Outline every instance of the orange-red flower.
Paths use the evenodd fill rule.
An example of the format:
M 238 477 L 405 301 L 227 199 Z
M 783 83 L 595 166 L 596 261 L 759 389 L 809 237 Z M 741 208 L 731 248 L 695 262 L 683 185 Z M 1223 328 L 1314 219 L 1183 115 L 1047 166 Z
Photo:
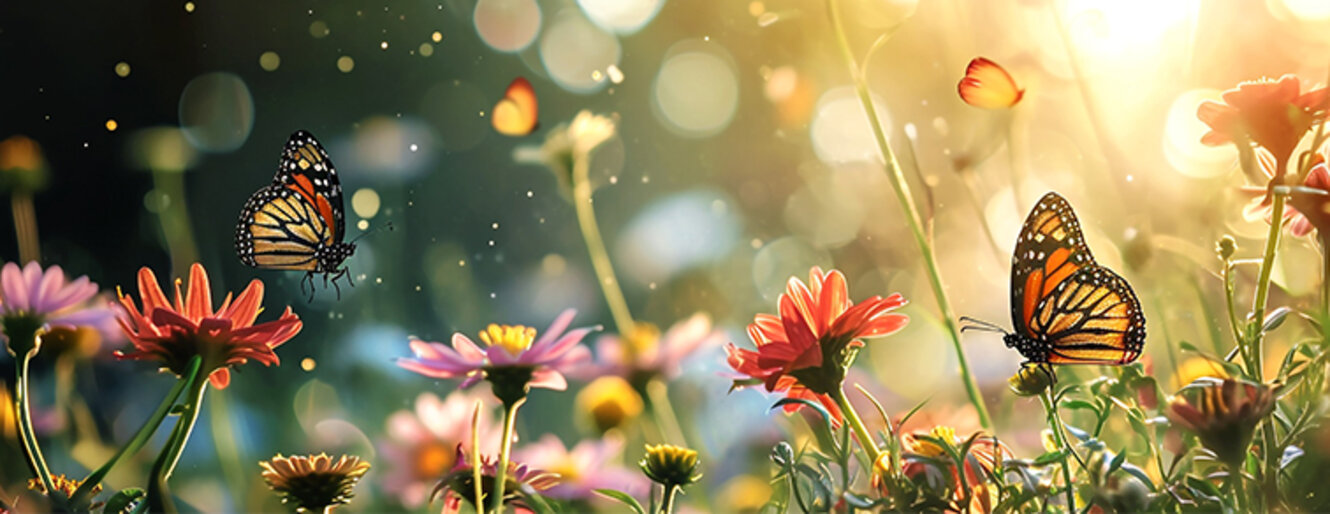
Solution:
M 1222 102 L 1205 101 L 1198 107 L 1198 117 L 1212 129 L 1202 136 L 1202 144 L 1217 145 L 1249 139 L 1272 153 L 1278 164 L 1277 176 L 1282 176 L 1291 154 L 1302 138 L 1326 109 L 1327 90 L 1322 87 L 1302 94 L 1298 77 L 1286 75 L 1277 80 L 1263 79 L 1245 82 L 1222 94 Z
M 959 512 L 965 510 L 966 490 L 970 490 L 969 512 L 991 512 L 996 501 L 997 493 L 988 487 L 988 477 L 1002 467 L 1003 461 L 1013 458 L 1011 450 L 1003 443 L 992 436 L 979 431 L 966 438 L 961 438 L 950 426 L 935 426 L 930 431 L 907 433 L 902 437 L 903 459 L 902 472 L 907 478 L 916 479 L 932 471 L 938 471 L 950 476 L 946 486 L 952 492 L 954 503 L 948 511 Z M 956 467 L 951 455 L 944 446 L 959 454 L 971 438 L 973 442 L 963 456 L 963 475 Z
M 175 284 L 175 303 L 169 303 L 154 274 L 148 267 L 141 268 L 138 275 L 138 287 L 143 307 L 141 312 L 131 297 L 120 293 L 119 299 L 124 308 L 118 320 L 134 347 L 132 352 L 115 352 L 119 359 L 161 361 L 164 369 L 180 376 L 187 372 L 189 363 L 194 356 L 202 356 L 200 373 L 207 376 L 214 387 L 221 389 L 229 384 L 231 366 L 245 363 L 251 359 L 267 365 L 279 364 L 279 359 L 273 349 L 295 336 L 302 327 L 302 323 L 289 306 L 277 320 L 255 325 L 264 292 L 263 283 L 255 278 L 234 300 L 229 292 L 220 308 L 213 311 L 209 281 L 202 265 L 195 262 L 191 267 L 187 293 L 181 294 L 179 279 Z
M 1289 199 L 1285 204 L 1283 215 L 1285 229 L 1295 236 L 1300 237 L 1308 235 L 1314 228 L 1323 231 L 1330 229 L 1330 199 L 1330 171 L 1327 167 L 1324 155 L 1318 152 L 1312 155 L 1312 166 L 1303 181 L 1302 187 L 1294 188 Z M 1253 198 L 1244 209 L 1243 216 L 1248 222 L 1263 219 L 1268 223 L 1273 219 L 1273 203 L 1267 187 L 1244 186 L 1240 190 Z M 1256 154 L 1258 166 L 1267 179 L 1273 180 L 1275 174 L 1276 164 L 1270 153 L 1258 151 Z
M 967 65 L 966 74 L 958 83 L 957 90 L 961 99 L 970 105 L 987 109 L 1001 109 L 1014 107 L 1023 98 L 1024 90 L 1018 86 L 1012 76 L 1000 65 L 984 57 L 976 57 Z
M 907 303 L 899 293 L 885 298 L 874 296 L 857 304 L 850 301 L 844 274 L 836 270 L 824 274 L 820 268 L 812 267 L 808 286 L 794 276 L 789 280 L 786 291 L 779 299 L 779 315 L 758 314 L 748 328 L 748 333 L 758 350 L 741 349 L 731 343 L 726 346 L 728 364 L 738 373 L 760 381 L 768 391 L 785 393 L 785 397 L 806 399 L 824 404 L 838 425 L 841 417 L 840 409 L 828 395 L 841 387 L 856 348 L 863 346 L 862 338 L 886 336 L 899 330 L 909 321 L 906 315 L 891 312 Z M 786 413 L 798 410 L 799 404 L 787 404 Z

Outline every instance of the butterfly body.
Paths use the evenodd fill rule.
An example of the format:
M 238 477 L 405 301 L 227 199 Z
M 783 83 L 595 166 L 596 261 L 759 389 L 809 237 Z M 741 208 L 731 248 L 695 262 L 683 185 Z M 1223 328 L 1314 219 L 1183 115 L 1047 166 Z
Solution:
M 1096 263 L 1085 241 L 1079 223 L 1069 203 L 1057 193 L 1050 192 L 1041 199 L 1025 221 L 1013 255 L 1011 279 L 1011 314 L 1014 331 L 1004 334 L 1005 344 L 1021 353 L 1028 363 L 1121 365 L 1132 362 L 1140 356 L 1146 336 L 1145 321 L 1138 299 L 1127 281 L 1110 269 Z
M 312 134 L 302 130 L 291 135 L 284 149 L 280 165 L 272 183 L 251 195 L 241 212 L 235 239 L 237 255 L 244 264 L 257 268 L 306 271 L 306 280 L 312 282 L 314 274 L 323 274 L 326 282 L 331 277 L 335 288 L 337 279 L 347 275 L 344 261 L 354 253 L 355 243 L 344 242 L 345 229 L 343 203 L 340 184 L 334 167 L 326 152 Z

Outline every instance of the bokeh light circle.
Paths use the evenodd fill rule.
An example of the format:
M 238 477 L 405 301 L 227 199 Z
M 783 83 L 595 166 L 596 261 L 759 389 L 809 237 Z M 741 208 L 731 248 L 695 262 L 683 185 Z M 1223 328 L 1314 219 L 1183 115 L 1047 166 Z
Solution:
M 754 257 L 751 271 L 754 284 L 764 299 L 775 302 L 785 289 L 789 277 L 798 277 L 802 280 L 806 280 L 811 266 L 821 266 L 824 270 L 832 267 L 833 261 L 829 252 L 815 248 L 797 237 L 787 236 L 770 242 L 757 251 Z
M 541 59 L 552 80 L 561 87 L 570 92 L 586 94 L 598 91 L 608 83 L 603 71 L 611 65 L 617 65 L 621 57 L 621 47 L 616 37 L 590 22 L 576 9 L 564 9 L 555 15 L 546 28 L 540 42 L 539 51 Z
M 632 34 L 646 26 L 656 15 L 664 4 L 666 0 L 577 0 L 578 4 L 586 15 L 592 22 L 605 29 L 621 34 Z
M 1186 176 L 1194 178 L 1210 178 L 1228 174 L 1233 168 L 1237 153 L 1233 145 L 1208 146 L 1201 143 L 1202 136 L 1209 131 L 1209 127 L 1199 119 L 1196 113 L 1199 105 L 1206 100 L 1219 100 L 1221 92 L 1215 89 L 1195 89 L 1183 93 L 1174 100 L 1168 111 L 1165 123 L 1163 144 L 1165 157 L 1174 170 Z
M 627 274 L 641 283 L 662 282 L 683 271 L 723 258 L 737 242 L 740 234 L 740 223 L 732 206 L 734 202 L 721 192 L 709 188 L 682 192 L 665 197 L 645 207 L 626 224 L 615 248 L 615 255 Z
M 861 173 L 832 171 L 810 179 L 800 188 L 788 197 L 784 211 L 784 220 L 791 231 L 813 246 L 819 248 L 838 248 L 854 240 L 867 217 L 869 209 L 862 200 L 862 192 L 871 188 Z
M 495 50 L 502 52 L 518 52 L 529 46 L 535 39 L 539 31 L 542 19 L 541 11 L 535 0 L 478 0 L 474 12 L 473 21 L 479 36 L 483 42 Z
M 828 90 L 818 101 L 809 131 L 815 152 L 819 159 L 830 164 L 857 162 L 879 162 L 881 157 L 867 114 L 853 88 L 845 86 Z M 872 95 L 872 101 L 876 108 L 878 117 L 884 127 L 894 126 L 884 108 L 885 102 L 878 96 Z
M 352 207 L 357 216 L 368 219 L 374 217 L 378 212 L 381 205 L 381 200 L 379 195 L 374 189 L 368 188 L 361 188 L 354 192 L 351 199 Z
M 428 124 L 417 118 L 408 116 L 400 118 L 385 116 L 372 116 L 358 123 L 350 141 L 350 165 L 359 170 L 358 177 L 380 183 L 399 182 L 422 173 L 433 157 L 435 136 Z
M 678 43 L 667 53 L 653 86 L 653 111 L 666 127 L 677 134 L 690 137 L 702 137 L 714 135 L 724 130 L 732 121 L 738 105 L 739 88 L 737 73 L 729 55 L 717 45 L 693 40 Z
M 121 61 L 116 64 L 114 68 L 115 74 L 120 77 L 124 78 L 129 76 L 131 72 L 131 67 L 128 62 Z
M 241 78 L 231 73 L 215 72 L 202 75 L 190 81 L 182 91 L 178 108 L 180 124 L 186 138 L 194 147 L 207 152 L 228 152 L 240 147 L 248 138 L 254 122 L 254 104 L 249 89 Z
M 259 61 L 260 67 L 266 71 L 275 71 L 280 66 L 281 60 L 279 55 L 274 51 L 267 51 L 260 55 Z

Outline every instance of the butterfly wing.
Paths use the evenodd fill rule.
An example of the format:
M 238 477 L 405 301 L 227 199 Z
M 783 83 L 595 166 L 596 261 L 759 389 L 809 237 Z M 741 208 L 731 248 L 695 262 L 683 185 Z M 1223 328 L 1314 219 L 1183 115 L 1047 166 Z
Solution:
M 966 74 L 958 84 L 958 92 L 963 101 L 973 106 L 990 109 L 1009 108 L 1021 100 L 1024 90 L 1019 88 L 1009 73 L 999 65 L 989 59 L 978 57 L 971 61 L 967 67 Z
M 1015 247 L 1012 263 L 1011 286 L 1011 313 L 1015 332 L 1028 337 L 1034 337 L 1030 330 L 1030 322 L 1040 301 L 1048 296 L 1063 282 L 1088 265 L 1094 265 L 1094 260 L 1086 244 L 1076 216 L 1069 203 L 1057 193 L 1049 192 L 1038 202 L 1025 221 Z
M 1053 364 L 1101 364 L 1118 365 L 1132 362 L 1140 355 L 1145 339 L 1145 320 L 1135 293 L 1124 279 L 1108 268 L 1092 264 L 1082 268 L 1060 284 L 1037 307 L 1029 328 L 1032 333 L 1041 334 L 1048 343 L 1047 362 Z
M 522 77 L 518 77 L 508 87 L 503 98 L 495 105 L 491 117 L 493 127 L 500 133 L 509 136 L 525 136 L 534 131 L 538 123 L 538 102 L 533 88 L 528 80 Z
M 243 208 L 236 230 L 236 249 L 241 261 L 249 266 L 274 269 L 320 271 L 317 250 L 320 246 L 327 247 L 342 241 L 344 236 L 344 214 L 341 190 L 335 169 L 325 150 L 311 134 L 302 130 L 293 134 L 286 143 L 279 168 L 272 184 L 254 193 Z

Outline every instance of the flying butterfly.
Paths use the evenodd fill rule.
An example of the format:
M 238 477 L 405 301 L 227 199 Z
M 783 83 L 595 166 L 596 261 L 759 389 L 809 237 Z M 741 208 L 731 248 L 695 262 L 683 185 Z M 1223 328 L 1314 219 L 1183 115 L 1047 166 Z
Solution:
M 492 112 L 491 121 L 495 130 L 504 135 L 517 137 L 529 135 L 538 127 L 538 104 L 534 89 L 528 80 L 522 77 L 518 77 L 510 83 L 503 98 L 497 102 Z
M 966 74 L 958 84 L 958 93 L 964 102 L 974 106 L 989 109 L 1011 108 L 1021 100 L 1025 91 L 1018 86 L 1010 74 L 1000 65 L 984 57 L 976 57 L 967 65 Z
M 1011 272 L 1011 312 L 1014 331 L 1008 332 L 994 324 L 964 317 L 965 329 L 978 329 L 1003 333 L 1006 345 L 1017 349 L 1031 364 L 1089 364 L 1120 365 L 1132 362 L 1140 356 L 1146 335 L 1145 320 L 1138 299 L 1127 281 L 1113 271 L 1096 263 L 1084 239 L 1079 222 L 1070 204 L 1056 192 L 1048 192 L 1037 204 L 1027 218 L 1016 243 Z
M 238 258 L 248 266 L 265 269 L 307 271 L 301 282 L 302 293 L 308 281 L 313 299 L 313 275 L 322 273 L 326 287 L 329 277 L 340 295 L 337 280 L 345 276 L 350 281 L 344 262 L 355 250 L 355 242 L 343 242 L 345 230 L 342 192 L 336 171 L 326 151 L 313 135 L 303 130 L 291 134 L 284 148 L 279 167 L 272 183 L 252 194 L 242 210 L 236 227 L 235 244 Z

